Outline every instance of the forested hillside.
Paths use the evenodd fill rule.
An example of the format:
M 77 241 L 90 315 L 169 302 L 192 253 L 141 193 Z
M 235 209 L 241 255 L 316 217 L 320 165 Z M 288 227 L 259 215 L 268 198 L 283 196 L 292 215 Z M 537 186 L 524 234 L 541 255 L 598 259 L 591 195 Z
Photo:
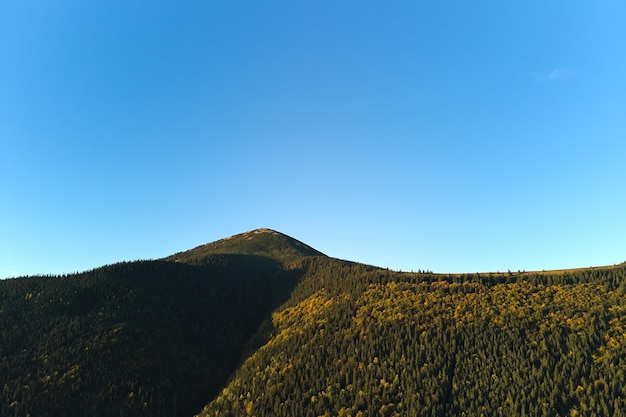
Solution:
M 28 277 L 0 281 L 0 416 L 117 416 L 303 416 L 625 416 L 626 407 L 626 266 L 534 273 L 519 272 L 454 275 L 398 272 L 331 258 L 299 241 L 269 229 L 258 229 L 172 255 L 162 260 L 121 263 L 63 277 Z
M 287 298 L 301 275 L 296 268 L 286 268 L 277 259 L 249 254 L 212 254 L 208 251 L 193 262 L 145 261 L 117 264 L 78 274 L 60 277 L 29 277 L 0 281 L 0 416 L 168 416 L 191 416 L 216 395 L 240 361 L 250 339 L 264 317 Z
M 622 416 L 626 410 L 626 272 L 625 266 L 558 273 L 535 274 L 519 273 L 453 276 L 399 273 L 330 259 L 305 260 L 300 267 L 308 272 L 296 288 L 290 300 L 273 314 L 266 327 L 274 329 L 266 343 L 242 365 L 220 395 L 203 410 L 201 416 L 567 416 Z

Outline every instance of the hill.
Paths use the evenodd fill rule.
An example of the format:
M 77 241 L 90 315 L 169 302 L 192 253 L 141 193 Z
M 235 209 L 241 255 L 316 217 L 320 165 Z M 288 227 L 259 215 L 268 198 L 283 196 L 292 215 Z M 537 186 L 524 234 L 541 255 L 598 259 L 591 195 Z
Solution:
M 626 267 L 622 266 L 573 271 L 561 274 L 525 273 L 446 275 L 400 273 L 330 259 L 306 261 L 305 274 L 287 302 L 273 313 L 267 328 L 273 329 L 266 343 L 244 362 L 218 397 L 205 407 L 200 416 L 482 416 L 622 416 L 626 405 Z
M 25 277 L 0 282 L 0 416 L 19 416 L 217 416 L 517 416 L 623 416 L 626 403 L 626 265 L 561 271 L 470 274 L 403 273 L 332 258 L 292 238 L 270 229 L 257 229 L 157 260 L 122 263 L 64 277 Z
M 287 298 L 302 273 L 295 268 L 285 269 L 279 260 L 294 260 L 298 253 L 317 254 L 314 250 L 277 232 L 255 231 L 228 239 L 228 244 L 216 243 L 177 255 L 177 263 L 165 260 L 122 263 L 62 277 L 27 277 L 0 281 L 0 416 L 192 416 L 216 394 L 240 361 L 247 344 L 264 317 Z

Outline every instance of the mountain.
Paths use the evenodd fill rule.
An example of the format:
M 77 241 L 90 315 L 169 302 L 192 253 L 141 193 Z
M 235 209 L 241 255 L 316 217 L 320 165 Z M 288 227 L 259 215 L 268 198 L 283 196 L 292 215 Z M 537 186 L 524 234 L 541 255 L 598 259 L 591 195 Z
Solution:
M 265 322 L 263 343 L 240 366 L 222 391 L 199 415 L 314 416 L 326 415 L 369 416 L 429 415 L 436 416 L 487 415 L 617 415 L 626 408 L 625 393 L 626 349 L 621 335 L 626 327 L 626 270 L 624 266 L 533 273 L 463 274 L 452 275 L 400 273 L 325 257 L 321 258 L 302 258 L 294 264 L 304 273 L 288 300 Z
M 332 258 L 286 235 L 269 229 L 257 229 L 157 260 L 121 263 L 62 277 L 27 277 L 0 281 L 0 416 L 17 416 L 313 416 L 622 416 L 626 408 L 626 265 L 561 271 L 471 274 L 404 273 Z
M 621 266 L 549 273 L 464 274 L 450 275 L 400 273 L 331 259 L 305 260 L 306 272 L 287 302 L 275 310 L 267 327 L 271 329 L 265 343 L 242 364 L 219 395 L 203 409 L 199 416 L 481 416 L 623 416 L 626 406 L 626 266 Z
M 37 276 L 0 281 L 0 416 L 190 416 L 202 408 L 220 389 L 241 360 L 247 345 L 264 317 L 287 298 L 302 274 L 297 268 L 285 268 L 280 261 L 321 254 L 296 240 L 270 230 L 257 230 L 178 254 L 175 262 L 164 260 L 121 263 L 61 277 Z

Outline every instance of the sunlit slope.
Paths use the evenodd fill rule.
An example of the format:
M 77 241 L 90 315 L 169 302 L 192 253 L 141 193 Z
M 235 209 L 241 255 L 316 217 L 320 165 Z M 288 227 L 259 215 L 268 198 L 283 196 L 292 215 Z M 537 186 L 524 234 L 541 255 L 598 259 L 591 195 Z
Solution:
M 308 274 L 302 279 L 288 302 L 273 313 L 266 342 L 242 365 L 220 395 L 203 410 L 202 416 L 505 416 L 621 416 L 626 408 L 626 270 L 625 266 L 574 271 L 563 274 L 473 274 L 452 276 L 397 273 L 356 264 L 320 259 L 307 261 Z

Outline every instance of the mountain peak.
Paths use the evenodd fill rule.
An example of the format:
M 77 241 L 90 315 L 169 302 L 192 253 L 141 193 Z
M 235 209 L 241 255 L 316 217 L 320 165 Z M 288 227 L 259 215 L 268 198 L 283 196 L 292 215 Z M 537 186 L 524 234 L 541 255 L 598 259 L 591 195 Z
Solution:
M 292 262 L 302 257 L 317 256 L 327 256 L 321 252 L 287 235 L 268 228 L 258 228 L 199 246 L 188 251 L 178 253 L 165 259 L 172 261 L 191 263 L 198 263 L 208 256 L 218 254 L 238 254 L 255 255 L 268 257 L 284 263 Z
M 242 237 L 251 238 L 251 236 L 264 233 L 269 233 L 274 235 L 275 236 L 287 236 L 283 234 L 274 230 L 267 228 L 258 228 L 253 230 L 252 230 L 238 234 L 222 239 L 220 240 L 229 240 L 235 238 Z

